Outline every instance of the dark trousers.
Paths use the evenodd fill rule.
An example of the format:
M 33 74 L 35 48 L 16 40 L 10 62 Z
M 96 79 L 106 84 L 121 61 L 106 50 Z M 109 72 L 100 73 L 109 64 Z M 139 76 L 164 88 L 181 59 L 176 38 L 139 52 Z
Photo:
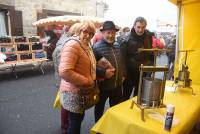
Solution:
M 167 76 L 168 81 L 169 80 L 173 80 L 174 78 L 174 74 L 173 76 L 174 72 L 174 64 L 173 62 L 171 66 L 170 64 L 169 70 Z
M 101 117 L 103 115 L 104 109 L 105 104 L 107 99 L 109 98 L 109 103 L 110 107 L 111 107 L 122 102 L 122 92 L 121 87 L 117 87 L 117 88 L 110 90 L 101 90 L 100 88 L 100 97 L 99 101 L 95 106 L 95 122 L 97 122 Z
M 123 100 L 125 101 L 129 99 L 132 93 L 134 87 L 134 92 L 133 96 L 137 96 L 139 83 L 139 71 L 134 71 L 136 72 L 128 72 L 128 75 L 126 79 L 124 80 L 123 85 Z
M 61 106 L 61 134 L 67 134 L 68 120 L 68 111 Z
M 169 80 L 173 79 L 174 67 L 174 58 L 172 58 L 168 56 L 168 67 L 169 71 L 167 77 L 168 81 Z M 171 64 L 172 64 L 172 65 L 171 66 Z
M 84 112 L 83 114 L 79 113 L 75 113 L 71 112 L 68 111 L 68 122 L 69 120 L 68 125 L 68 132 L 67 130 L 68 134 L 80 134 L 81 127 L 81 123 L 82 123 L 84 116 Z

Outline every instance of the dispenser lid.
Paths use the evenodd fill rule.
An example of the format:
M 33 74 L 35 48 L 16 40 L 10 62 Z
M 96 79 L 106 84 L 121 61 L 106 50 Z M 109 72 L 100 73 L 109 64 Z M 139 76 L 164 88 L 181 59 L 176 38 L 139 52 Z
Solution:
M 175 106 L 171 104 L 167 104 L 167 112 L 172 113 L 174 112 L 175 108 Z

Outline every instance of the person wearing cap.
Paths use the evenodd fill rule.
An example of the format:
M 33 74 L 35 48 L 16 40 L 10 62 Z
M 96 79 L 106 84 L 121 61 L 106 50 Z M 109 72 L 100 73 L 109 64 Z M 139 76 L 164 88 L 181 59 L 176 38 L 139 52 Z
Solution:
M 127 77 L 125 79 L 123 83 L 123 96 L 124 100 L 128 100 L 130 97 L 134 87 L 134 92 L 133 96 L 136 96 L 138 91 L 139 80 L 139 76 L 140 72 L 139 73 L 139 68 L 141 64 L 146 65 L 151 65 L 153 62 L 153 56 L 151 53 L 147 52 L 139 52 L 138 50 L 141 48 L 149 49 L 152 48 L 152 36 L 148 30 L 146 30 L 147 21 L 142 17 L 138 17 L 135 21 L 130 33 L 129 34 L 126 39 L 121 45 L 121 51 L 125 61 L 127 73 Z
M 115 42 L 115 36 L 117 31 L 119 30 L 112 21 L 105 21 L 102 28 L 100 30 L 102 33 L 103 38 L 100 41 L 93 45 L 93 52 L 94 52 L 97 63 L 101 60 L 102 59 L 106 59 L 110 63 L 112 67 L 111 68 L 107 68 L 101 67 L 97 65 L 97 77 L 105 78 L 103 80 L 99 80 L 98 82 L 100 90 L 100 97 L 99 101 L 95 106 L 95 122 L 97 122 L 101 117 L 104 111 L 105 102 L 109 97 L 109 102 L 110 106 L 114 106 L 122 101 L 122 78 L 124 73 L 123 70 L 122 58 L 121 56 L 119 43 Z

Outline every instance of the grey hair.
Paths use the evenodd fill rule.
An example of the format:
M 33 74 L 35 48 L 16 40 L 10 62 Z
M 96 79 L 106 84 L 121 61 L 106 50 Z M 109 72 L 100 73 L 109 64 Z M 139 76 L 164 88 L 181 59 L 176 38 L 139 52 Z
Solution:
M 134 22 L 134 26 L 135 26 L 137 22 L 144 23 L 145 23 L 146 26 L 147 24 L 147 22 L 145 18 L 143 17 L 137 17 Z

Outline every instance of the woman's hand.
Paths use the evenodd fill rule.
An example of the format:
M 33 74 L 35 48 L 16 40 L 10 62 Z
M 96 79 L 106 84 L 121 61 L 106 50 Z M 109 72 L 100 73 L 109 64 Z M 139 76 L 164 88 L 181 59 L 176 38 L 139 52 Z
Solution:
M 84 89 L 93 88 L 95 85 L 96 84 L 94 80 L 90 77 L 89 77 L 86 83 L 81 87 L 79 88 Z
M 95 81 L 90 77 L 88 80 L 88 88 L 91 88 L 95 86 Z

